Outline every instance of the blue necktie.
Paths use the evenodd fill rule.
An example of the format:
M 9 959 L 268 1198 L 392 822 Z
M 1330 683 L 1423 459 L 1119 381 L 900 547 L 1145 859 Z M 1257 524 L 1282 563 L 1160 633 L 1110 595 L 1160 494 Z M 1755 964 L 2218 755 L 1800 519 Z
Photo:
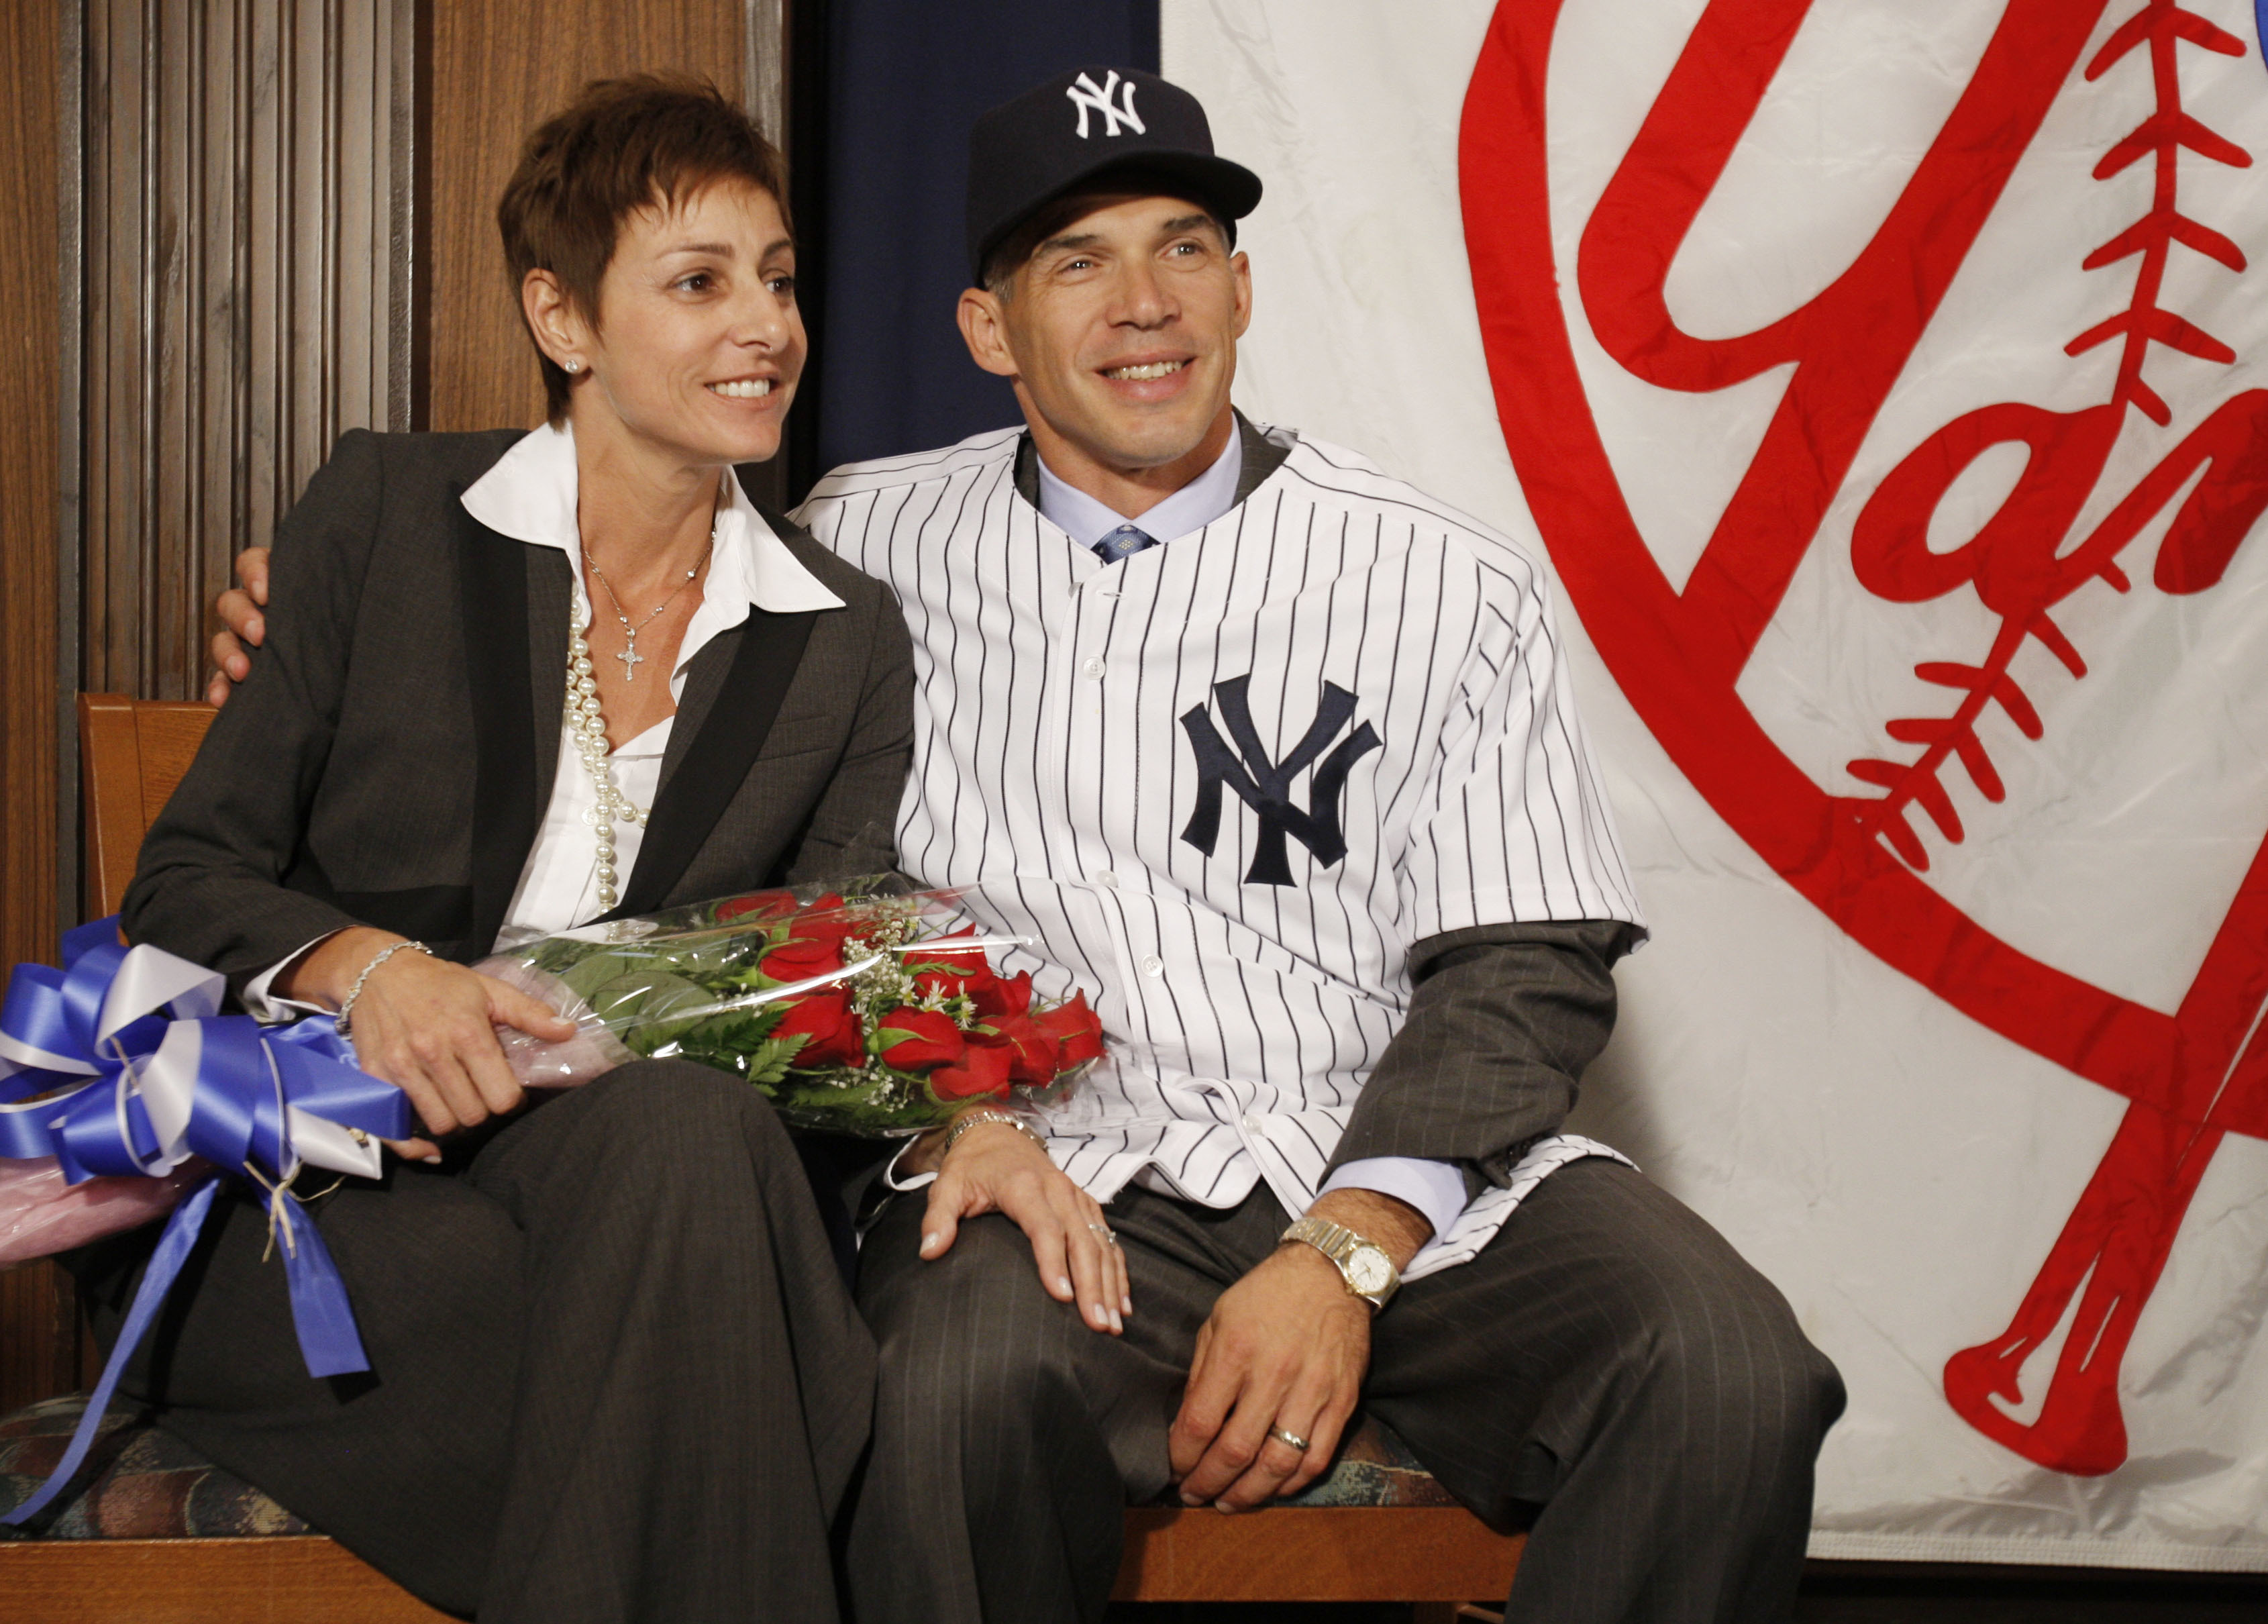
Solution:
M 1094 550 L 1106 565 L 1116 564 L 1156 544 L 1155 539 L 1134 525 L 1130 523 L 1122 526 L 1105 535 L 1094 544 Z

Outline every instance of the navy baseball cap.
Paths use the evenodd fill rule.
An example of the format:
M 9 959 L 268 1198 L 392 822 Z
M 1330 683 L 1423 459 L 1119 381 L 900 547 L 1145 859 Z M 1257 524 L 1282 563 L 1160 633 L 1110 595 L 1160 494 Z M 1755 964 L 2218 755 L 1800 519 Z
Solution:
M 1090 189 L 1115 173 L 1203 203 L 1219 216 L 1233 238 L 1233 221 L 1251 212 L 1260 199 L 1263 183 L 1250 170 L 1215 155 L 1207 116 L 1195 96 L 1152 74 L 1137 69 L 1093 67 L 1068 71 L 979 116 L 970 134 L 967 237 L 972 280 L 981 280 L 986 258 L 1038 208 L 1072 191 Z

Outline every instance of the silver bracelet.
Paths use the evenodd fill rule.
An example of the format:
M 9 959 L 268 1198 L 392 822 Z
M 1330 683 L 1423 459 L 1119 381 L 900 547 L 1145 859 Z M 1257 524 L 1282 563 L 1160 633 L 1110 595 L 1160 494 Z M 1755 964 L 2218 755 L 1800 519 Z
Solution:
M 955 1118 L 948 1129 L 939 1159 L 939 1167 L 962 1135 L 976 1126 L 990 1122 L 996 1122 L 1013 1127 L 1045 1151 L 1047 1142 L 1020 1116 L 1003 1110 L 980 1108 L 966 1111 Z
M 379 951 L 364 967 L 352 984 L 335 1015 L 336 1029 L 342 1036 L 348 1035 L 351 1012 L 371 975 L 393 955 L 408 949 L 431 957 L 431 949 L 420 941 L 404 941 L 391 944 Z

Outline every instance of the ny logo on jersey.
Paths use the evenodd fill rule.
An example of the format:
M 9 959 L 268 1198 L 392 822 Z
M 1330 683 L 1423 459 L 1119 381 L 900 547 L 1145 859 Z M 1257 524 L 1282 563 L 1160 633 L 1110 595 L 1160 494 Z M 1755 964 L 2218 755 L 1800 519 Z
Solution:
M 1081 140 L 1088 137 L 1088 115 L 1090 109 L 1101 114 L 1106 122 L 1103 136 L 1113 138 L 1120 134 L 1122 125 L 1130 128 L 1134 132 L 1146 134 L 1145 128 L 1132 107 L 1136 85 L 1131 79 L 1123 80 L 1116 71 L 1109 70 L 1103 86 L 1098 87 L 1088 74 L 1082 72 L 1064 93 L 1078 109 L 1079 120 L 1076 133 Z M 1112 94 L 1121 91 L 1119 105 L 1113 106 Z
M 1260 824 L 1245 884 L 1292 885 L 1285 836 L 1298 838 L 1319 864 L 1328 867 L 1345 855 L 1339 803 L 1353 764 L 1383 742 L 1366 721 L 1314 768 L 1304 812 L 1291 801 L 1291 781 L 1312 764 L 1351 719 L 1357 701 L 1351 692 L 1326 682 L 1315 718 L 1297 746 L 1280 762 L 1271 762 L 1252 724 L 1248 698 L 1249 675 L 1215 683 L 1213 695 L 1235 749 L 1222 739 L 1204 705 L 1193 706 L 1180 718 L 1190 742 L 1200 775 L 1196 806 L 1181 838 L 1209 857 L 1218 843 L 1224 784 L 1258 816 Z

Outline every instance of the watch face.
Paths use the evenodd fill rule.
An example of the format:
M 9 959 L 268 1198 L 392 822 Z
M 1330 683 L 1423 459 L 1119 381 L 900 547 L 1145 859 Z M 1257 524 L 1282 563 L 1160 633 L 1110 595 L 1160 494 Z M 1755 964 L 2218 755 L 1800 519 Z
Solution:
M 1346 1262 L 1348 1278 L 1358 1292 L 1367 1295 L 1384 1291 L 1393 1281 L 1393 1271 L 1390 1262 L 1381 1251 L 1373 1247 L 1365 1246 L 1356 1250 Z

